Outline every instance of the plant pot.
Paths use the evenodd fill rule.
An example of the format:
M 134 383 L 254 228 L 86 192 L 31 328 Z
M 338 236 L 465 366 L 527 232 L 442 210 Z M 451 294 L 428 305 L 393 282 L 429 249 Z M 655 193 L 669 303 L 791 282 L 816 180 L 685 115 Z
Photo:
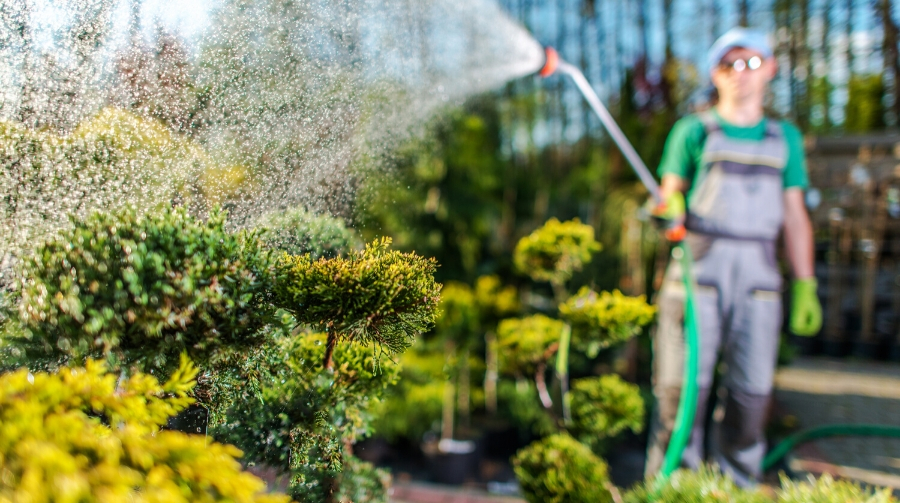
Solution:
M 437 449 L 427 449 L 431 451 L 428 455 L 430 460 L 431 470 L 433 480 L 438 483 L 452 485 L 460 485 L 476 476 L 479 458 L 479 453 L 476 442 L 445 439 L 438 443 Z

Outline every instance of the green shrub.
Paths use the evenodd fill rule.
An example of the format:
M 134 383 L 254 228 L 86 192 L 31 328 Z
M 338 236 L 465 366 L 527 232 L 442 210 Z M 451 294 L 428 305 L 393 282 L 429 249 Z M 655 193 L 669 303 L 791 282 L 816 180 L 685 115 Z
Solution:
M 624 502 L 629 503 L 645 503 L 649 502 L 670 503 L 773 503 L 773 500 L 759 490 L 739 488 L 730 477 L 725 476 L 715 468 L 704 466 L 697 471 L 681 470 L 674 472 L 666 482 L 660 485 L 654 479 L 636 487 L 624 496 Z
M 352 343 L 338 345 L 334 351 L 336 364 L 333 369 L 323 369 L 320 363 L 326 350 L 327 335 L 323 334 L 302 334 L 277 340 L 275 347 L 265 353 L 269 356 L 258 364 L 263 375 L 260 398 L 248 396 L 236 401 L 228 411 L 226 423 L 213 428 L 212 435 L 223 442 L 231 443 L 244 450 L 247 461 L 272 467 L 291 475 L 291 492 L 296 499 L 307 502 L 325 501 L 333 487 L 368 487 L 376 482 L 358 479 L 374 472 L 348 457 L 344 447 L 370 434 L 373 415 L 385 389 L 397 380 L 399 367 L 388 359 L 377 360 L 372 351 L 358 344 Z M 345 471 L 348 463 L 361 469 L 360 473 Z
M 514 263 L 518 270 L 527 274 L 536 281 L 545 281 L 561 284 L 571 278 L 574 272 L 581 270 L 591 259 L 592 254 L 600 250 L 602 246 L 594 240 L 594 231 L 591 226 L 583 224 L 577 219 L 565 222 L 552 218 L 541 227 L 518 242 L 514 252 Z
M 648 304 L 644 296 L 628 297 L 617 291 L 596 293 L 585 287 L 559 307 L 561 317 L 571 323 L 573 330 L 573 343 L 591 356 L 595 356 L 599 350 L 627 340 L 640 333 L 644 326 L 652 322 L 656 312 L 656 307 Z
M 295 208 L 281 212 L 275 212 L 264 215 L 256 221 L 256 226 L 261 229 L 260 237 L 269 246 L 293 255 L 301 255 L 310 254 L 313 259 L 337 257 L 359 247 L 359 240 L 353 231 L 347 228 L 343 220 L 327 216 L 316 215 L 301 208 Z
M 608 488 L 610 484 L 606 464 L 583 444 L 566 434 L 557 434 L 545 438 L 519 451 L 513 459 L 514 469 L 523 493 L 530 503 L 596 503 L 613 502 L 612 496 Z
M 390 238 L 385 238 L 366 246 L 365 250 L 352 252 L 346 257 L 314 260 L 308 255 L 299 256 L 283 255 L 278 267 L 278 282 L 275 288 L 274 299 L 277 306 L 288 311 L 301 323 L 320 327 L 328 333 L 327 349 L 323 358 L 325 367 L 331 367 L 333 350 L 338 340 L 349 340 L 367 345 L 374 343 L 377 349 L 395 353 L 402 351 L 410 345 L 415 335 L 424 331 L 434 323 L 438 303 L 440 299 L 440 284 L 435 283 L 433 276 L 437 262 L 411 254 L 389 250 Z
M 266 485 L 254 476 L 241 472 L 237 457 L 242 454 L 233 446 L 207 442 L 205 438 L 172 431 L 159 431 L 167 419 L 193 402 L 188 396 L 197 372 L 185 358 L 166 384 L 161 384 L 152 376 L 138 372 L 120 381 L 118 374 L 108 373 L 105 364 L 89 360 L 83 368 L 62 368 L 58 374 L 30 373 L 25 369 L 0 375 L 0 456 L 3 474 L 0 478 L 0 501 L 159 502 L 285 502 L 289 500 L 285 495 L 263 494 Z
M 625 382 L 618 375 L 611 374 L 598 377 L 592 377 L 575 380 L 570 394 L 572 427 L 570 429 L 571 434 L 590 447 L 598 454 L 602 454 L 608 440 L 627 429 L 637 433 L 642 431 L 645 412 L 644 405 L 638 386 Z
M 505 373 L 517 375 L 531 375 L 553 355 L 556 349 L 560 335 L 565 327 L 564 322 L 539 314 L 523 318 L 514 318 L 502 320 L 498 326 L 498 352 L 500 360 L 500 369 Z
M 205 223 L 190 216 L 182 209 L 165 209 L 155 214 L 139 215 L 133 207 L 110 213 L 96 213 L 83 220 L 72 219 L 72 228 L 38 246 L 35 253 L 22 261 L 20 315 L 28 336 L 17 340 L 30 358 L 59 363 L 72 358 L 103 357 L 115 364 L 136 364 L 143 369 L 172 369 L 182 351 L 203 366 L 219 352 L 243 349 L 262 342 L 261 330 L 275 315 L 267 297 L 274 262 L 253 234 L 233 234 L 226 231 L 224 213 L 214 212 Z
M 778 503 L 894 503 L 898 500 L 892 496 L 891 488 L 877 489 L 867 489 L 852 481 L 840 480 L 834 480 L 830 475 L 826 474 L 817 479 L 806 482 L 794 482 L 782 476 L 782 486 L 777 499 Z

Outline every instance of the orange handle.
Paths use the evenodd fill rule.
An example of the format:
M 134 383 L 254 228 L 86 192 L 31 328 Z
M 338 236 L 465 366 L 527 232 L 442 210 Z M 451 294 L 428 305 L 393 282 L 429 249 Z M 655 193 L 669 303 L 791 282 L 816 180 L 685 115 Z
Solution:
M 667 229 L 665 232 L 665 236 L 670 242 L 677 243 L 682 241 L 686 236 L 686 230 L 683 224 Z

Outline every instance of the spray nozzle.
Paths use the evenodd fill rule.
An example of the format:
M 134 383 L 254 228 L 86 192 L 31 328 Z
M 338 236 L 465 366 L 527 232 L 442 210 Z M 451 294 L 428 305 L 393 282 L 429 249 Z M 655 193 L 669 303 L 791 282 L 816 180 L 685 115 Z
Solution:
M 540 77 L 548 77 L 554 73 L 557 69 L 559 62 L 559 55 L 557 51 L 551 47 L 545 47 L 545 54 L 546 58 L 545 60 L 545 64 L 539 72 Z

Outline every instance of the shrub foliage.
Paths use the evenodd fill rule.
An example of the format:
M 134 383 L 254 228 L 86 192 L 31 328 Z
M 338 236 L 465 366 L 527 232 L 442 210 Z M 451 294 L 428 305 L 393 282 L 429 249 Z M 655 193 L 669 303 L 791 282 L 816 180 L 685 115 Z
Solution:
M 212 435 L 224 442 L 232 443 L 245 451 L 247 460 L 257 464 L 263 464 L 290 475 L 292 496 L 303 502 L 327 501 L 335 494 L 357 487 L 381 488 L 380 492 L 373 492 L 367 501 L 378 501 L 386 499 L 386 488 L 379 482 L 384 476 L 348 454 L 346 446 L 371 433 L 374 406 L 380 401 L 385 389 L 397 380 L 399 367 L 387 358 L 377 360 L 373 351 L 355 343 L 339 344 L 334 353 L 336 364 L 333 369 L 323 369 L 320 363 L 326 350 L 327 335 L 320 333 L 281 338 L 267 353 L 268 357 L 260 364 L 263 384 L 260 398 L 248 397 L 235 401 L 227 416 L 229 421 L 215 428 Z M 367 475 L 378 475 L 371 480 L 361 480 Z
M 643 429 L 644 405 L 638 386 L 626 382 L 613 373 L 605 376 L 583 378 L 574 381 L 571 393 L 572 434 L 582 442 L 592 448 L 596 454 L 601 454 L 606 445 L 606 441 L 627 429 L 639 434 Z
M 564 222 L 551 218 L 545 225 L 519 241 L 514 252 L 514 262 L 517 268 L 535 280 L 561 284 L 571 278 L 574 272 L 581 270 L 591 259 L 592 254 L 600 250 L 601 246 L 594 238 L 594 231 L 591 226 L 583 224 L 577 219 Z
M 260 237 L 266 245 L 293 255 L 309 255 L 313 259 L 337 257 L 361 246 L 355 233 L 346 227 L 344 221 L 338 218 L 314 214 L 300 208 L 296 208 L 280 212 L 273 212 L 262 216 L 256 222 L 256 226 L 261 230 Z
M 612 496 L 607 487 L 610 483 L 605 462 L 594 454 L 588 447 L 566 434 L 555 434 L 538 441 L 519 451 L 513 459 L 514 469 L 520 485 L 527 500 L 531 503 L 596 503 L 613 502 Z
M 389 250 L 390 238 L 384 238 L 346 257 L 314 260 L 308 255 L 299 256 L 283 255 L 278 267 L 279 280 L 274 293 L 276 305 L 290 312 L 300 323 L 318 326 L 328 333 L 327 349 L 323 358 L 324 367 L 331 367 L 333 350 L 339 339 L 374 345 L 391 353 L 401 352 L 411 344 L 413 337 L 430 327 L 434 322 L 440 295 L 440 286 L 433 277 L 437 262 L 411 254 Z
M 286 495 L 262 494 L 266 484 L 252 475 L 241 472 L 237 458 L 242 453 L 233 446 L 207 442 L 204 438 L 171 431 L 159 431 L 166 420 L 194 401 L 187 396 L 197 372 L 185 358 L 164 385 L 148 374 L 136 373 L 117 384 L 117 374 L 108 373 L 105 363 L 90 360 L 83 368 L 62 368 L 58 374 L 30 373 L 24 369 L 0 376 L 0 457 L 3 475 L 0 479 L 0 501 L 169 502 L 288 502 Z
M 191 217 L 182 209 L 166 209 L 155 214 L 139 215 L 133 207 L 113 213 L 96 213 L 84 220 L 73 220 L 72 228 L 38 246 L 35 253 L 23 260 L 19 312 L 28 334 L 18 342 L 34 357 L 61 363 L 71 358 L 104 357 L 114 363 L 135 364 L 142 368 L 173 368 L 183 350 L 196 362 L 205 363 L 218 351 L 245 348 L 260 342 L 261 329 L 275 313 L 266 297 L 274 262 L 252 234 L 226 232 L 224 213 L 214 212 L 206 222 Z

